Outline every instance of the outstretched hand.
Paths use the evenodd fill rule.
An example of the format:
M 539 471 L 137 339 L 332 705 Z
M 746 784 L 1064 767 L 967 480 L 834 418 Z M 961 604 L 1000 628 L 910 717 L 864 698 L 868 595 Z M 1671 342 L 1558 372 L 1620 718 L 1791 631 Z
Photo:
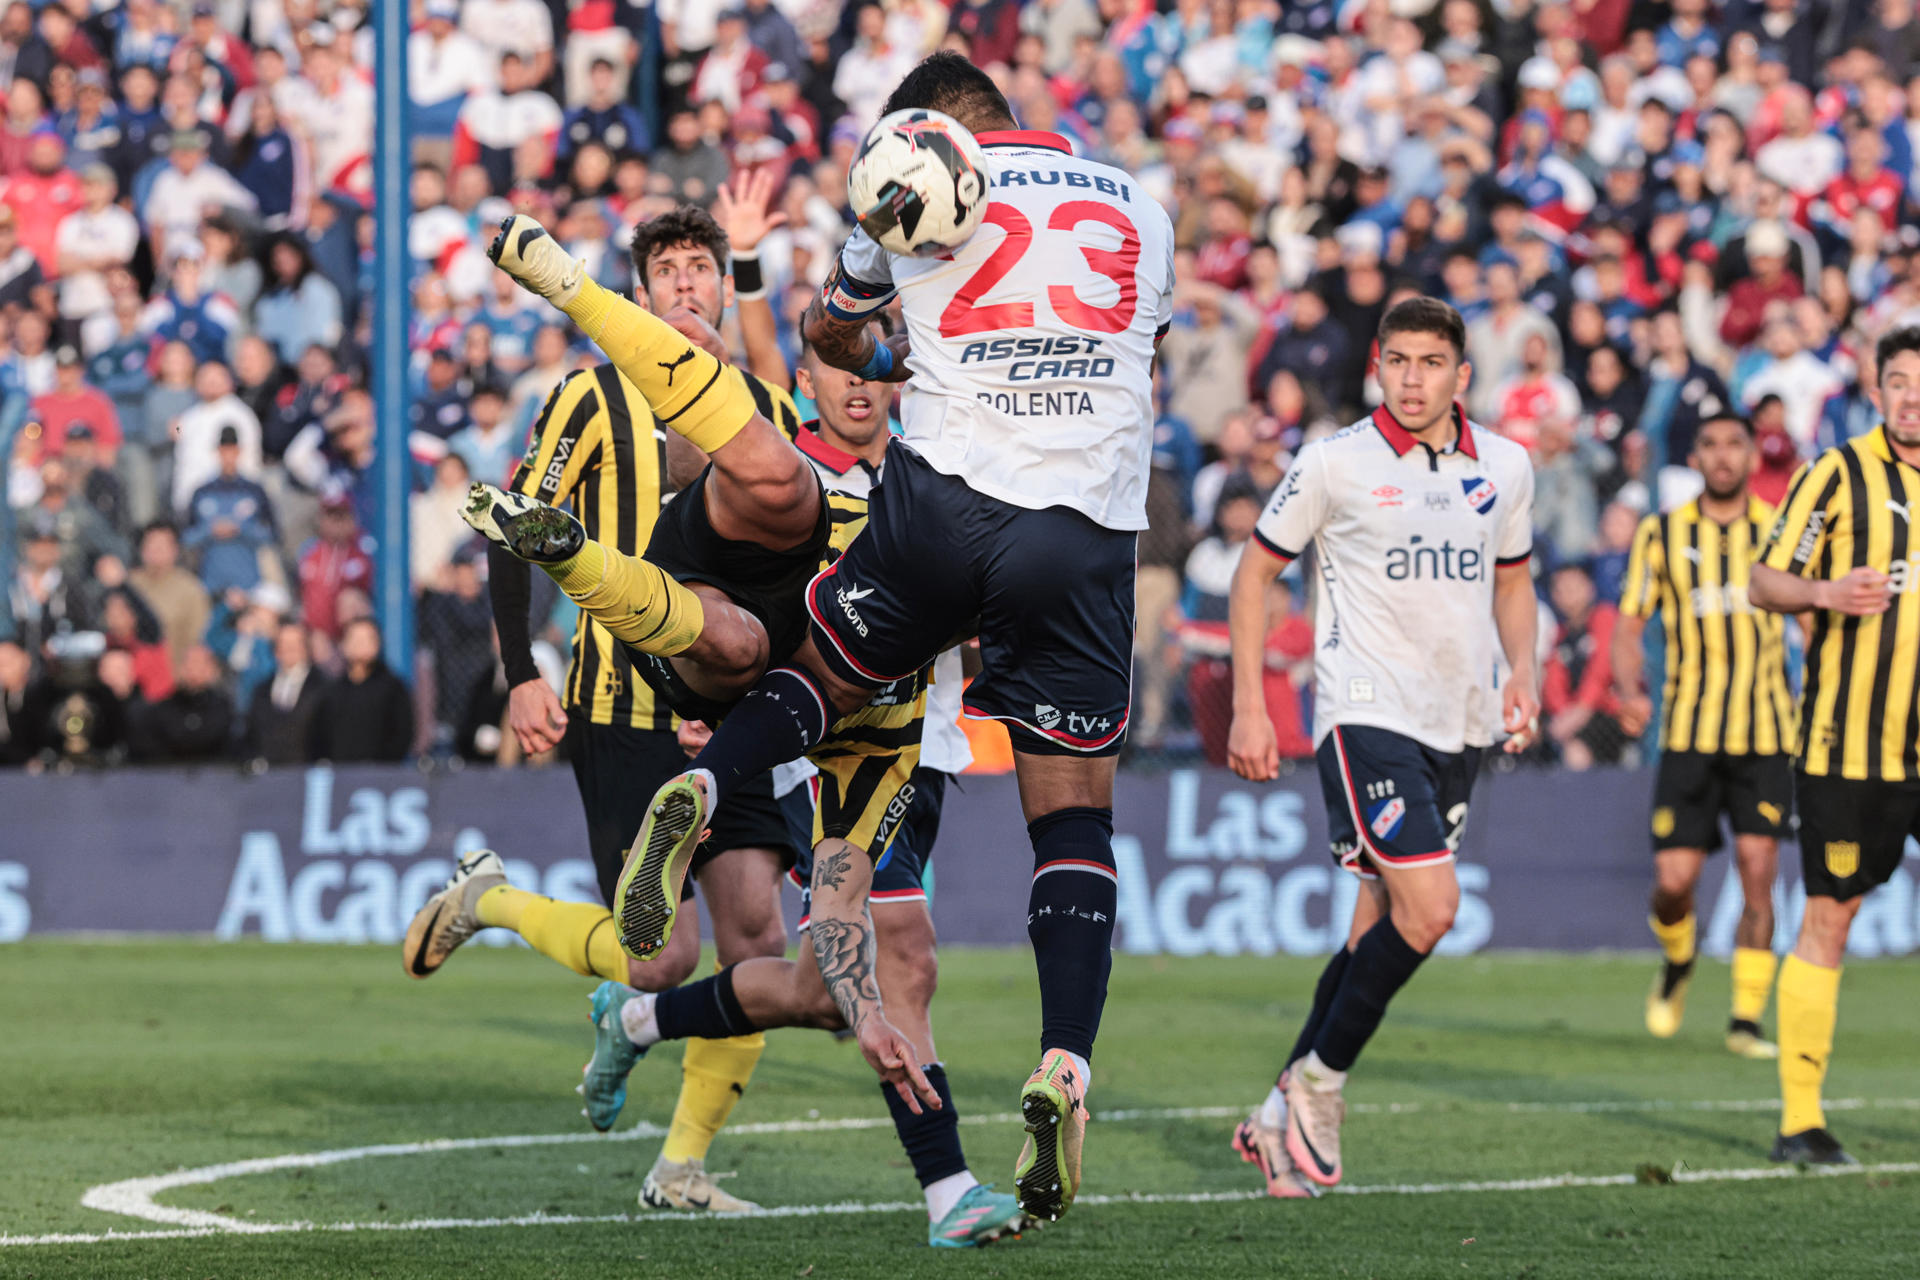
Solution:
M 717 190 L 712 212 L 717 222 L 726 232 L 733 253 L 752 253 L 766 235 L 789 221 L 785 212 L 769 212 L 775 186 L 773 173 L 769 169 L 759 168 L 748 172 L 731 183 L 722 183 Z

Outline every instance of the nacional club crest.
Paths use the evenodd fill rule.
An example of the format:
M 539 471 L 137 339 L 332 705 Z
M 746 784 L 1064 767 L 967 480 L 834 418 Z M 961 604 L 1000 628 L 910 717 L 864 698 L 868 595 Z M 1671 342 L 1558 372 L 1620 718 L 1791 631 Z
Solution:
M 1468 504 L 1481 514 L 1487 514 L 1494 506 L 1497 496 L 1497 489 L 1491 480 L 1479 477 L 1462 479 L 1462 485 Z

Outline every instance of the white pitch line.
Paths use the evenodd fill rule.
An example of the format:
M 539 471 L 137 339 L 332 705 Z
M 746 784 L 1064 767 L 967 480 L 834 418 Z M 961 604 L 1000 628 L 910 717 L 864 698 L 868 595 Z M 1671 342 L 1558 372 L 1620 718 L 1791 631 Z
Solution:
M 475 1219 L 437 1218 L 374 1222 L 245 1224 L 249 1235 L 325 1232 L 340 1233 L 605 1224 L 707 1223 L 740 1220 L 925 1212 L 921 1202 L 850 1203 L 780 1206 L 742 1214 L 564 1215 L 539 1214 Z M 1343 1185 L 1330 1190 L 1333 1195 L 1411 1195 L 1521 1193 L 1553 1190 L 1631 1186 L 1640 1180 L 1637 1174 L 1579 1175 L 1572 1173 L 1527 1179 L 1444 1183 Z M 1674 1171 L 1673 1182 L 1683 1184 L 1775 1180 L 1804 1177 L 1920 1174 L 1920 1161 L 1839 1167 L 1774 1166 Z M 137 1232 L 75 1233 L 28 1236 L 0 1235 L 0 1247 L 67 1244 L 91 1244 L 194 1238 L 237 1233 L 218 1227 Z M 1262 1191 L 1236 1191 L 1220 1193 L 1092 1195 L 1077 1197 L 1076 1206 L 1252 1202 L 1267 1198 Z
M 174 1228 L 166 1232 L 82 1234 L 51 1236 L 0 1236 L 0 1244 L 91 1243 L 134 1238 L 180 1238 L 203 1234 L 274 1234 L 298 1230 L 399 1229 L 406 1223 L 332 1224 L 253 1222 L 203 1210 L 160 1205 L 154 1197 L 176 1188 L 277 1171 L 319 1167 L 373 1157 L 421 1155 L 492 1148 L 513 1148 L 638 1140 L 664 1136 L 663 1128 L 644 1121 L 626 1130 L 604 1135 L 582 1132 L 416 1141 L 255 1158 L 97 1185 L 84 1192 L 81 1206 Z M 1523 1114 L 1555 1113 L 1602 1114 L 1629 1112 L 1758 1112 L 1778 1109 L 1777 1099 L 1753 1100 L 1612 1100 L 1524 1103 L 1357 1103 L 1350 1110 L 1360 1114 L 1404 1115 L 1433 1110 L 1485 1110 Z M 728 1132 L 741 1136 L 873 1130 L 892 1126 L 890 1117 L 805 1118 L 731 1126 Z M 1115 1122 L 1237 1118 L 1246 1109 L 1234 1106 L 1095 1111 L 1093 1120 Z M 1867 1099 L 1853 1098 L 1828 1101 L 1828 1110 L 1920 1110 L 1920 1098 Z M 884 1212 L 894 1207 L 851 1205 L 799 1206 L 765 1212 L 779 1217 L 832 1212 Z M 510 1225 L 555 1224 L 564 1220 L 537 1215 L 526 1219 L 446 1220 L 447 1225 Z M 1017 1112 L 962 1116 L 962 1123 L 976 1125 L 1021 1123 Z M 1433 1184 L 1437 1190 L 1540 1189 L 1528 1184 Z M 1418 1187 L 1340 1187 L 1342 1193 L 1417 1192 Z M 1780 1176 L 1780 1170 L 1761 1169 L 1742 1176 Z M 1541 1186 L 1589 1185 L 1550 1179 Z M 577 1221 L 625 1221 L 624 1215 Z M 421 1220 L 418 1230 L 440 1224 L 441 1220 Z M 1896 1172 L 1906 1171 L 1896 1166 L 1875 1166 Z M 1614 1185 L 1604 1178 L 1590 1185 Z

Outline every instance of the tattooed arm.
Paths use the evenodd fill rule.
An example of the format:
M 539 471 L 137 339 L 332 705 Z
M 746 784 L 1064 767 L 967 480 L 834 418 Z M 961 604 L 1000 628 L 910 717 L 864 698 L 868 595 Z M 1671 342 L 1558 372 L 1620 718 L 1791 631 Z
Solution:
M 802 319 L 802 330 L 806 341 L 823 362 L 835 368 L 858 373 L 874 357 L 876 349 L 883 341 L 892 349 L 893 367 L 881 380 L 895 382 L 905 381 L 910 375 L 905 363 L 909 352 L 909 340 L 904 333 L 881 339 L 871 327 L 873 316 L 843 317 L 830 310 L 823 296 L 815 296 Z
M 917 1115 L 922 1100 L 936 1109 L 943 1104 L 919 1067 L 911 1042 L 885 1018 L 875 973 L 875 940 L 868 899 L 872 878 L 872 863 L 865 853 L 842 840 L 828 839 L 816 849 L 812 886 L 810 931 L 813 955 L 820 977 L 847 1025 L 854 1031 L 863 1055 L 885 1082 L 890 1083 Z

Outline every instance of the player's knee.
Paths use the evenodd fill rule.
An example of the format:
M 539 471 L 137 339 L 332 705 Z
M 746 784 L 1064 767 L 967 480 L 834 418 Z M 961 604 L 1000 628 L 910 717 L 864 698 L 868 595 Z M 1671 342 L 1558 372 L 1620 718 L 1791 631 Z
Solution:
M 1656 901 L 1664 905 L 1674 906 L 1690 904 L 1694 888 L 1694 877 L 1687 868 L 1660 863 L 1656 865 L 1655 886 Z
M 688 980 L 698 963 L 698 949 L 686 949 L 684 954 L 673 951 L 649 961 L 627 960 L 628 984 L 639 990 L 649 992 L 660 992 L 680 986 Z
M 1409 946 L 1423 953 L 1430 953 L 1452 927 L 1457 913 L 1458 893 L 1452 895 L 1438 896 L 1429 901 L 1396 904 L 1393 913 L 1395 926 Z

